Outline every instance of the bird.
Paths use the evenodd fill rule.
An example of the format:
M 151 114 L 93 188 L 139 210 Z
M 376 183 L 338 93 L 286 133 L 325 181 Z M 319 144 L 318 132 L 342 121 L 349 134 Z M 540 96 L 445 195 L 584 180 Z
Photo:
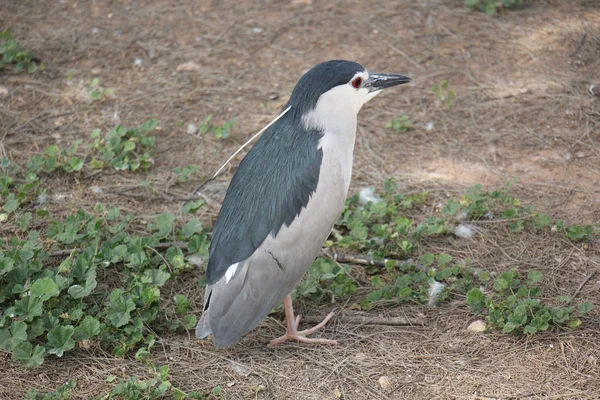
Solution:
M 371 73 L 357 62 L 344 60 L 329 60 L 316 65 L 300 77 L 280 115 L 268 127 L 241 161 L 228 187 L 214 226 L 209 252 L 202 317 L 196 327 L 196 338 L 203 339 L 211 335 L 215 347 L 224 348 L 233 345 L 262 322 L 283 299 L 286 322 L 286 334 L 269 342 L 274 345 L 289 341 L 306 343 L 337 344 L 335 340 L 307 337 L 322 328 L 334 316 L 333 311 L 320 323 L 310 329 L 298 331 L 300 317 L 294 315 L 291 293 L 314 261 L 344 208 L 351 180 L 358 113 L 363 105 L 387 88 L 411 82 L 411 78 L 398 74 Z

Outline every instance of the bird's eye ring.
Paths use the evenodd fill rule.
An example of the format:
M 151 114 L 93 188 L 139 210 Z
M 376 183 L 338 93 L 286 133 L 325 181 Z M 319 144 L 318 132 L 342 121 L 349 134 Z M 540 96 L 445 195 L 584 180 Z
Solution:
M 352 82 L 352 86 L 357 89 L 360 88 L 360 87 L 362 83 L 362 78 L 360 77 L 356 77 Z

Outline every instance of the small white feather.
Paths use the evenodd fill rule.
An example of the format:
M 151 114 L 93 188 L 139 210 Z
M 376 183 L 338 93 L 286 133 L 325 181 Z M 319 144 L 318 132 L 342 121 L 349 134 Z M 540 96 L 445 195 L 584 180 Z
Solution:
M 454 233 L 457 237 L 463 238 L 466 239 L 470 239 L 473 237 L 474 233 L 472 226 L 461 224 L 455 228 Z
M 273 124 L 285 115 L 291 108 L 291 105 L 278 116 L 266 126 L 256 134 L 253 136 L 246 142 L 228 158 L 224 164 L 219 168 L 212 178 L 213 180 L 217 176 L 234 157 L 244 148 Z
M 375 193 L 373 188 L 371 187 L 366 187 L 362 189 L 361 190 L 359 194 L 359 204 L 363 205 L 363 206 L 368 204 L 370 202 L 375 203 L 373 204 L 378 203 L 382 201 L 382 199 Z
M 237 271 L 237 270 L 239 263 L 235 263 L 228 268 L 225 274 L 226 285 L 230 281 Z
M 441 293 L 446 286 L 446 284 L 433 280 L 430 281 L 429 294 L 429 299 L 428 303 L 431 307 L 432 306 L 436 304 Z

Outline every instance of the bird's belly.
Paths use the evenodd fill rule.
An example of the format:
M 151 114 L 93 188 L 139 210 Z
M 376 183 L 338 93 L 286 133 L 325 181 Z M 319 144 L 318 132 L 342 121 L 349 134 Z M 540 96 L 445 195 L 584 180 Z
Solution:
M 283 271 L 280 277 L 280 284 L 290 291 L 295 287 L 315 259 L 344 208 L 349 186 L 352 165 L 351 160 L 345 164 L 342 159 L 330 157 L 325 153 L 317 187 L 306 206 L 289 226 L 282 226 L 276 237 L 268 236 L 261 248 L 278 261 L 280 267 Z

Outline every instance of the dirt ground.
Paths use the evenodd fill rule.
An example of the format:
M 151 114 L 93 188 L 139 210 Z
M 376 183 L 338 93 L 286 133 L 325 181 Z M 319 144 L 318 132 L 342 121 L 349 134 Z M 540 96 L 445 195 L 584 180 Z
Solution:
M 88 138 L 92 128 L 108 128 L 118 123 L 132 126 L 152 117 L 161 121 L 154 167 L 147 175 L 95 175 L 81 180 L 67 176 L 48 183 L 53 193 L 67 195 L 62 209 L 91 208 L 98 201 L 115 204 L 141 217 L 181 206 L 172 196 L 186 196 L 203 178 L 172 188 L 172 168 L 198 163 L 203 176 L 210 176 L 235 149 L 272 119 L 282 107 L 300 75 L 316 63 L 335 58 L 355 60 L 374 72 L 401 72 L 416 81 L 383 94 L 364 107 L 360 114 L 352 193 L 366 185 L 380 185 L 386 177 L 394 177 L 405 190 L 426 190 L 443 198 L 479 182 L 492 189 L 513 181 L 514 194 L 550 214 L 574 223 L 597 223 L 600 219 L 600 98 L 589 95 L 589 85 L 600 82 L 600 3 L 596 0 L 526 0 L 526 6 L 494 18 L 464 11 L 462 0 L 337 1 L 299 0 L 233 2 L 228 1 L 156 0 L 134 1 L 0 0 L 0 30 L 6 29 L 47 64 L 45 72 L 36 75 L 0 73 L 0 82 L 9 92 L 0 99 L 0 153 L 19 161 L 50 144 Z M 282 332 L 281 321 L 270 318 L 232 349 L 216 351 L 211 344 L 186 336 L 163 338 L 156 362 L 170 364 L 173 384 L 185 390 L 209 390 L 220 384 L 230 399 L 600 399 L 600 321 L 597 316 L 585 320 L 581 329 L 522 337 L 499 334 L 472 334 L 465 329 L 473 319 L 462 301 L 435 308 L 409 306 L 373 311 L 388 316 L 425 316 L 424 327 L 358 326 L 334 320 L 322 335 L 340 340 L 338 347 L 290 345 L 267 349 L 264 342 Z M 477 265 L 493 270 L 537 268 L 549 278 L 546 295 L 574 295 L 600 303 L 600 282 L 595 278 L 579 288 L 588 275 L 600 267 L 600 243 L 572 244 L 555 236 L 524 234 L 514 237 L 497 227 L 487 226 L 473 242 L 448 241 L 437 245 L 456 257 L 471 257 Z M 21 398 L 26 388 L 50 389 L 72 377 L 77 378 L 76 398 L 89 398 L 108 389 L 107 375 L 145 375 L 145 368 L 135 360 L 80 350 L 61 359 L 49 359 L 40 370 L 25 370 L 10 363 L 10 355 L 0 351 L 0 398 Z M 224 140 L 186 133 L 188 123 L 198 124 L 210 113 L 215 121 L 236 120 L 231 139 Z M 88 82 L 95 77 L 115 92 L 112 99 L 90 103 L 81 98 L 79 81 Z M 447 79 L 457 98 L 448 111 L 436 103 L 431 87 Z M 400 134 L 384 127 L 388 120 L 406 113 L 416 129 Z M 299 303 L 298 310 L 322 316 L 328 309 Z M 178 64 L 194 61 L 200 69 L 177 73 Z M 204 217 L 211 218 L 218 208 L 218 195 Z M 391 379 L 391 388 L 383 388 L 377 381 L 384 375 Z M 201 300 L 194 283 L 188 283 L 191 297 Z M 219 180 L 227 184 L 231 171 Z

